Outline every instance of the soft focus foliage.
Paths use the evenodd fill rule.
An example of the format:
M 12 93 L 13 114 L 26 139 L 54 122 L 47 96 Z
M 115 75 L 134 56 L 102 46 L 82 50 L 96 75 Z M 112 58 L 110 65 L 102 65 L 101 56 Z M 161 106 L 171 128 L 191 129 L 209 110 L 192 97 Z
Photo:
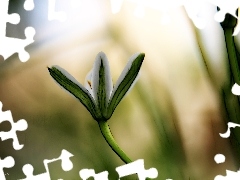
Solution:
M 23 118 L 27 120 L 29 127 L 26 131 L 18 134 L 21 143 L 25 145 L 22 151 L 14 151 L 9 141 L 0 142 L 0 157 L 13 156 L 16 162 L 14 167 L 6 170 L 9 179 L 25 178 L 22 172 L 22 166 L 27 163 L 33 164 L 35 174 L 44 173 L 43 160 L 55 158 L 63 148 L 72 153 L 74 166 L 73 170 L 69 172 L 62 172 L 59 164 L 53 164 L 50 168 L 52 178 L 79 179 L 78 171 L 83 168 L 93 168 L 98 172 L 107 170 L 111 173 L 109 179 L 116 179 L 115 167 L 122 165 L 121 161 L 109 147 L 102 137 L 97 125 L 83 105 L 74 98 L 60 89 L 48 74 L 47 66 L 58 65 L 70 72 L 80 82 L 84 82 L 85 76 L 90 70 L 96 55 L 100 51 L 104 51 L 108 56 L 111 73 L 115 82 L 123 69 L 129 57 L 136 52 L 145 52 L 145 58 L 138 81 L 133 89 L 122 101 L 116 109 L 109 123 L 113 134 L 119 144 L 128 155 L 134 160 L 144 158 L 146 168 L 154 167 L 158 169 L 160 179 L 212 179 L 218 174 L 225 174 L 225 169 L 236 170 L 233 161 L 228 139 L 222 139 L 218 134 L 225 131 L 225 118 L 222 111 L 218 94 L 218 89 L 226 80 L 225 64 L 226 54 L 224 50 L 223 35 L 219 24 L 213 21 L 202 31 L 198 34 L 182 8 L 173 9 L 169 15 L 171 20 L 169 24 L 164 25 L 160 24 L 161 13 L 151 8 L 146 8 L 144 18 L 135 17 L 133 11 L 136 5 L 130 2 L 123 4 L 122 10 L 117 14 L 111 14 L 109 1 L 82 1 L 81 6 L 75 9 L 70 7 L 65 1 L 58 1 L 56 9 L 67 11 L 68 20 L 63 23 L 56 21 L 47 21 L 46 13 L 47 1 L 35 1 L 35 9 L 31 18 L 22 10 L 22 1 L 10 1 L 11 7 L 8 11 L 23 14 L 22 22 L 7 35 L 21 37 L 26 24 L 32 24 L 36 29 L 36 39 L 34 45 L 28 47 L 31 57 L 27 63 L 20 63 L 16 55 L 0 64 L 0 101 L 2 101 L 4 110 L 11 109 L 15 121 Z M 213 74 L 214 85 L 207 75 L 199 45 L 209 46 L 204 58 L 209 62 Z M 215 164 L 214 157 L 218 152 L 226 155 L 226 162 L 222 164 Z M 1 123 L 1 130 L 7 131 L 11 128 L 8 123 Z M 198 44 L 198 39 L 202 39 L 202 44 Z M 211 11 L 216 7 L 210 6 Z

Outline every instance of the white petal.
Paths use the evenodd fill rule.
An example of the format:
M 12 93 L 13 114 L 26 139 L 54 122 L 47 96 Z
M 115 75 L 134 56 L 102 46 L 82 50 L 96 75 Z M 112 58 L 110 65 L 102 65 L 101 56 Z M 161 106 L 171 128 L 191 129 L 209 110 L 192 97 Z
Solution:
M 106 85 L 105 83 L 106 93 L 106 98 L 109 99 L 113 88 L 112 80 L 111 76 L 110 71 L 108 60 L 105 54 L 106 53 L 101 52 L 97 54 L 93 69 L 92 74 L 92 88 L 94 99 L 96 100 L 99 83 L 99 70 L 102 62 L 104 68 L 105 74 L 105 79 Z

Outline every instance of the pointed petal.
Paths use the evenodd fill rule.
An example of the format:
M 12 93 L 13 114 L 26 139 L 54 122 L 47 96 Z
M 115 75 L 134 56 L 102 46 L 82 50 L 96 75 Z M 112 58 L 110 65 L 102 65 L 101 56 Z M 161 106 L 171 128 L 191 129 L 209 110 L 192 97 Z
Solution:
M 103 52 L 99 52 L 97 56 L 94 65 L 92 75 L 92 84 L 93 96 L 98 105 L 100 109 L 103 113 L 107 110 L 106 109 L 112 90 L 113 86 L 112 84 L 112 80 L 109 67 L 108 61 L 106 56 Z
M 129 90 L 136 81 L 137 76 L 140 69 L 145 56 L 145 54 L 143 53 L 137 53 L 132 56 L 118 79 L 111 95 L 108 108 L 107 117 L 108 118 L 110 118 L 112 114 L 116 107 L 124 96 Z
M 102 116 L 101 115 L 92 97 L 85 87 L 82 85 L 72 76 L 65 70 L 62 68 L 58 66 L 52 66 L 52 68 L 48 68 L 50 74 L 56 82 L 69 92 L 74 96 L 86 107 L 93 117 L 95 119 L 97 119 Z

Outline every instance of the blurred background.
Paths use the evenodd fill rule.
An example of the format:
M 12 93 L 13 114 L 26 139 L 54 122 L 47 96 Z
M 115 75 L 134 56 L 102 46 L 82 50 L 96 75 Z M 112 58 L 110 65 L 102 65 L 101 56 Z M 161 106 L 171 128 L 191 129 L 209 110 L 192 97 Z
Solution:
M 101 51 L 105 52 L 109 60 L 113 83 L 116 81 L 131 55 L 137 52 L 145 52 L 145 57 L 138 82 L 118 106 L 109 122 L 110 127 L 113 134 L 119 144 L 132 160 L 144 159 L 146 169 L 154 167 L 158 170 L 158 179 L 192 179 L 212 179 L 219 174 L 225 175 L 227 169 L 234 171 L 238 169 L 234 161 L 232 149 L 228 139 L 221 138 L 218 134 L 226 132 L 226 119 L 223 112 L 218 91 L 227 80 L 226 75 L 226 62 L 227 56 L 225 48 L 223 32 L 219 24 L 213 17 L 216 12 L 216 7 L 207 2 L 201 5 L 201 12 L 197 15 L 206 21 L 206 27 L 201 30 L 197 29 L 187 14 L 186 7 L 176 4 L 171 6 L 163 1 L 123 1 L 121 8 L 112 6 L 115 1 L 103 0 L 83 0 L 73 1 L 56 0 L 55 12 L 66 12 L 66 20 L 62 22 L 58 20 L 48 20 L 48 0 L 34 1 L 35 7 L 32 11 L 26 11 L 23 7 L 25 0 L 9 0 L 9 13 L 19 13 L 22 21 L 17 25 L 7 24 L 6 36 L 25 39 L 24 30 L 28 25 L 36 29 L 35 42 L 25 48 L 30 54 L 30 59 L 23 64 L 16 53 L 6 60 L 0 59 L 0 100 L 3 104 L 3 111 L 11 110 L 15 122 L 24 118 L 28 123 L 28 130 L 17 133 L 20 143 L 24 144 L 24 148 L 18 151 L 13 150 L 12 140 L 0 141 L 0 155 L 1 159 L 11 155 L 15 160 L 15 166 L 9 169 L 4 169 L 7 180 L 26 178 L 22 171 L 23 164 L 32 164 L 34 168 L 34 174 L 44 173 L 43 160 L 57 158 L 64 148 L 75 156 L 71 158 L 74 165 L 73 169 L 67 173 L 61 170 L 60 162 L 55 162 L 49 166 L 51 179 L 80 179 L 79 171 L 84 168 L 94 169 L 97 173 L 105 170 L 109 171 L 109 179 L 117 179 L 116 167 L 124 164 L 107 144 L 101 134 L 98 125 L 81 103 L 60 88 L 48 74 L 47 66 L 58 65 L 64 68 L 77 79 L 80 83 L 84 83 L 85 76 L 91 69 L 97 53 Z M 218 165 L 214 160 L 214 156 L 219 153 L 225 155 L 227 161 Z M 6 121 L 0 124 L 0 131 L 9 131 L 11 127 L 10 123 Z M 211 78 L 206 69 L 206 62 L 211 73 Z M 136 179 L 135 175 L 121 179 Z

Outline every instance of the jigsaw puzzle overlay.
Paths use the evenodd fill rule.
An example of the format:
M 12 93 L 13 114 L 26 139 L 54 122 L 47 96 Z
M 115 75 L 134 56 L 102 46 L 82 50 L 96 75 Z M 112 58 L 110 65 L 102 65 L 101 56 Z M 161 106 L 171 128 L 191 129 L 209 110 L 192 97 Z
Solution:
M 185 9 L 188 15 L 195 25 L 197 27 L 200 29 L 203 29 L 206 25 L 207 20 L 200 17 L 199 16 L 199 15 L 202 9 L 203 10 L 204 3 L 208 2 L 220 8 L 220 10 L 215 14 L 214 19 L 218 22 L 223 22 L 227 13 L 232 15 L 233 16 L 238 19 L 237 15 L 236 17 L 236 12 L 237 10 L 240 6 L 240 1 L 238 0 L 227 0 L 229 1 L 223 0 L 208 0 L 198 1 L 186 0 L 184 1 L 183 1 Z M 234 36 L 238 34 L 240 30 L 240 27 L 239 22 L 233 34 Z
M 18 53 L 20 61 L 25 62 L 31 57 L 25 49 L 26 47 L 34 42 L 35 30 L 33 27 L 26 27 L 25 34 L 26 39 L 22 39 L 6 37 L 6 23 L 17 24 L 20 22 L 20 17 L 17 13 L 12 14 L 8 14 L 9 0 L 0 0 L 0 53 L 4 58 L 5 60 L 15 53 Z M 206 20 L 199 17 L 198 15 L 204 2 L 208 2 L 219 7 L 220 9 L 213 18 L 217 21 L 221 23 L 224 19 L 227 12 L 238 19 L 235 13 L 240 6 L 240 0 L 214 0 L 196 1 L 186 0 L 181 3 L 184 7 L 195 25 L 199 28 L 204 28 L 206 24 Z M 4 121 L 8 121 L 11 125 L 11 130 L 7 132 L 0 132 L 0 137 L 2 141 L 10 139 L 13 140 L 12 144 L 14 149 L 17 150 L 23 149 L 24 145 L 20 144 L 16 133 L 18 131 L 25 131 L 28 127 L 27 121 L 23 119 L 14 122 L 12 116 L 11 111 L 2 112 L 2 104 L 0 101 L 0 124 Z M 45 159 L 43 163 L 47 172 L 33 176 L 34 167 L 30 164 L 25 164 L 22 169 L 26 177 L 25 179 L 34 180 L 43 179 L 50 180 L 50 176 L 48 164 L 58 161 L 62 161 L 62 169 L 65 171 L 69 171 L 74 167 L 70 159 L 73 155 L 68 151 L 63 149 L 60 156 L 57 158 L 49 160 Z M 121 166 L 115 169 L 119 173 L 119 178 L 133 174 L 137 174 L 140 180 L 144 180 L 146 178 L 155 178 L 159 175 L 156 169 L 152 168 L 145 170 L 144 165 L 144 161 L 140 159 L 129 164 Z M 55 12 L 55 6 L 56 0 L 49 0 L 48 16 L 48 20 L 66 21 L 67 17 L 66 12 Z M 88 179 L 90 176 L 97 180 L 108 180 L 108 172 L 106 171 L 96 174 L 93 169 L 84 169 L 79 171 L 79 176 L 83 179 Z M 2 159 L 0 157 L 0 179 L 5 180 L 5 176 L 3 168 L 10 168 L 15 165 L 15 161 L 13 157 L 9 156 Z M 217 175 L 214 180 L 236 179 L 240 177 L 240 171 L 236 172 L 226 170 L 226 176 Z M 110 0 L 115 14 L 120 11 L 123 0 Z M 230 128 L 240 127 L 239 124 L 229 122 L 227 132 L 219 135 L 222 137 L 227 139 L 230 135 Z M 23 6 L 26 11 L 30 11 L 35 8 L 33 0 L 25 0 Z M 221 163 L 225 162 L 225 156 L 221 154 L 217 154 L 214 159 L 216 163 Z M 240 95 L 240 87 L 238 84 L 234 84 L 232 88 L 232 93 L 236 95 Z M 135 14 L 144 13 L 143 5 L 136 8 Z M 233 34 L 236 35 L 240 32 L 240 26 L 239 22 Z M 80 3 L 77 0 L 71 2 Z
M 29 53 L 25 52 L 25 47 L 33 43 L 34 42 L 35 30 L 33 27 L 26 27 L 25 32 L 26 39 L 22 40 L 22 39 L 6 37 L 6 25 L 8 22 L 12 24 L 18 24 L 20 21 L 20 17 L 17 13 L 12 14 L 8 14 L 8 10 L 9 0 L 1 0 L 0 3 L 0 53 L 4 58 L 5 60 L 15 53 L 18 53 L 19 58 L 22 62 L 26 62 L 30 57 Z M 215 14 L 214 18 L 216 21 L 221 22 L 224 20 L 226 13 L 228 13 L 237 18 L 238 18 L 235 13 L 240 5 L 240 0 L 228 0 L 230 1 L 222 0 L 209 0 L 197 1 L 185 0 L 177 3 L 175 2 L 178 5 L 183 5 L 188 15 L 192 20 L 196 27 L 200 28 L 200 29 L 204 28 L 206 24 L 206 20 L 198 16 L 202 9 L 203 3 L 208 2 L 219 7 L 221 9 Z M 48 0 L 48 6 L 49 4 L 48 13 L 48 19 L 49 21 L 53 20 L 57 20 L 62 22 L 66 21 L 67 17 L 66 12 L 56 12 L 55 9 L 56 0 Z M 111 0 L 112 11 L 114 14 L 120 11 L 123 1 L 124 0 Z M 26 11 L 30 11 L 34 9 L 34 0 L 25 0 L 23 6 Z M 140 1 L 143 2 L 139 4 L 135 10 L 136 16 L 140 16 L 144 15 L 144 7 L 143 5 L 148 3 L 142 3 L 145 1 Z M 240 24 L 239 22 L 233 34 L 233 35 L 237 35 L 240 30 Z M 73 5 L 80 4 L 78 0 L 72 0 L 71 2 Z M 165 15 L 163 21 L 165 22 L 167 18 L 167 14 L 165 11 Z M 171 7 L 177 7 L 174 3 Z
M 240 170 L 236 172 L 228 170 L 226 170 L 226 176 L 218 175 L 213 179 L 216 180 L 227 180 L 240 179 Z M 220 135 L 222 138 L 226 138 L 230 137 L 231 132 L 231 128 L 233 128 L 240 127 L 240 124 L 235 123 L 231 122 L 228 122 L 228 127 L 226 132 L 224 133 L 220 133 Z M 215 162 L 219 164 L 220 163 L 224 163 L 225 161 L 225 156 L 221 154 L 216 154 L 214 158 Z
M 73 168 L 73 164 L 70 159 L 73 155 L 66 150 L 63 149 L 60 156 L 59 157 L 54 159 L 48 160 L 47 159 L 43 161 L 44 166 L 46 170 L 46 172 L 41 174 L 35 175 L 33 175 L 33 171 L 34 169 L 32 165 L 30 164 L 25 164 L 22 169 L 24 174 L 26 175 L 26 178 L 20 180 L 51 180 L 50 175 L 49 169 L 48 166 L 49 163 L 52 163 L 56 161 L 61 161 L 61 166 L 64 171 L 69 171 Z
M 119 179 L 130 175 L 137 174 L 139 179 L 140 180 L 144 180 L 147 178 L 157 178 L 158 174 L 158 172 L 155 168 L 151 168 L 147 170 L 144 167 L 144 161 L 145 160 L 141 159 L 128 164 L 126 164 L 116 168 L 117 173 L 118 171 Z M 108 172 L 106 171 L 96 174 L 94 170 L 92 169 L 82 169 L 79 173 L 80 177 L 84 180 L 86 180 L 91 177 L 92 177 L 96 180 L 108 180 Z
M 2 141 L 9 139 L 12 139 L 13 141 L 13 147 L 15 150 L 19 150 L 23 148 L 24 145 L 20 145 L 18 139 L 16 132 L 17 131 L 23 131 L 27 129 L 28 125 L 26 121 L 27 120 L 22 119 L 16 122 L 14 122 L 12 116 L 11 111 L 7 111 L 3 112 L 2 109 L 2 104 L 0 101 L 0 123 L 2 123 L 4 121 L 8 121 L 11 125 L 11 130 L 7 132 L 0 132 L 0 137 Z
M 9 0 L 1 0 L 0 3 L 0 55 L 2 55 L 3 56 L 5 60 L 15 53 L 18 53 L 19 58 L 22 62 L 26 62 L 30 57 L 29 53 L 25 52 L 25 47 L 34 42 L 33 38 L 35 34 L 35 29 L 32 27 L 28 27 L 25 29 L 25 33 L 26 39 L 23 40 L 21 39 L 6 37 L 6 26 L 7 22 L 11 23 L 12 24 L 18 24 L 20 21 L 20 17 L 17 13 L 12 14 L 8 14 L 8 12 Z M 27 10 L 31 9 L 28 4 L 29 4 L 28 0 L 26 0 L 24 8 L 28 8 L 25 10 Z
M 15 161 L 13 157 L 9 156 L 3 159 L 0 158 L 0 179 L 3 180 L 7 180 L 5 179 L 5 175 L 3 169 L 4 168 L 10 168 L 14 166 L 15 165 Z
M 14 122 L 12 116 L 11 111 L 2 111 L 2 102 L 0 102 L 0 124 L 4 121 L 8 121 L 11 125 L 11 130 L 7 132 L 0 132 L 0 137 L 2 141 L 9 139 L 12 139 L 13 141 L 13 147 L 15 150 L 19 150 L 23 148 L 24 145 L 20 145 L 18 139 L 16 132 L 17 131 L 23 131 L 27 129 L 28 125 L 26 121 L 27 120 L 22 119 L 16 122 Z M 10 168 L 14 166 L 15 164 L 15 160 L 10 156 L 7 157 L 3 159 L 0 158 L 0 178 L 1 180 L 5 180 L 5 175 L 3 169 L 4 168 Z
M 47 172 L 36 175 L 33 174 L 34 169 L 31 164 L 25 164 L 22 169 L 23 174 L 27 177 L 19 180 L 51 180 L 48 164 L 61 160 L 61 166 L 64 171 L 69 171 L 73 168 L 73 164 L 70 159 L 74 155 L 64 149 L 63 149 L 60 156 L 56 158 L 48 160 L 48 158 L 42 161 Z M 0 124 L 4 121 L 9 121 L 12 126 L 10 132 L 0 132 L 0 137 L 3 141 L 9 139 L 13 139 L 13 147 L 16 151 L 22 149 L 24 145 L 20 145 L 17 136 L 16 131 L 25 131 L 28 127 L 27 121 L 23 119 L 16 122 L 14 122 L 12 116 L 11 111 L 2 111 L 3 106 L 1 101 L 0 103 Z M 146 178 L 155 178 L 158 176 L 158 172 L 155 168 L 151 168 L 145 171 L 144 164 L 144 160 L 141 159 L 134 162 L 115 168 L 119 175 L 119 178 L 134 174 L 138 174 L 139 180 L 143 180 Z M 96 174 L 93 169 L 84 169 L 80 170 L 79 174 L 81 178 L 86 180 L 90 177 L 94 177 L 94 179 L 99 180 L 108 180 L 108 172 L 106 171 Z M 15 161 L 13 157 L 9 156 L 3 159 L 0 159 L 0 180 L 7 180 L 4 173 L 3 168 L 10 168 L 15 165 Z
M 170 19 L 168 15 L 168 11 L 171 9 L 175 9 L 175 8 L 183 5 L 189 17 L 193 22 L 196 27 L 200 29 L 203 29 L 206 25 L 207 20 L 199 16 L 202 10 L 204 10 L 203 8 L 205 3 L 210 3 L 214 5 L 219 7 L 220 9 L 215 15 L 213 18 L 218 22 L 222 22 L 225 18 L 225 15 L 228 13 L 238 19 L 236 15 L 236 11 L 240 6 L 240 1 L 238 0 L 201 0 L 177 0 L 169 2 L 165 1 L 154 1 L 154 3 L 150 3 L 146 1 L 134 1 L 137 2 L 137 6 L 134 11 L 135 16 L 138 17 L 143 17 L 145 12 L 145 8 L 143 7 L 147 7 L 155 9 L 159 9 L 163 14 L 162 21 L 161 19 L 162 24 L 166 24 L 169 23 Z M 111 0 L 111 5 L 112 13 L 115 14 L 119 12 L 124 1 L 122 0 Z M 240 25 L 239 22 L 233 34 L 235 36 L 239 33 L 240 29 Z

